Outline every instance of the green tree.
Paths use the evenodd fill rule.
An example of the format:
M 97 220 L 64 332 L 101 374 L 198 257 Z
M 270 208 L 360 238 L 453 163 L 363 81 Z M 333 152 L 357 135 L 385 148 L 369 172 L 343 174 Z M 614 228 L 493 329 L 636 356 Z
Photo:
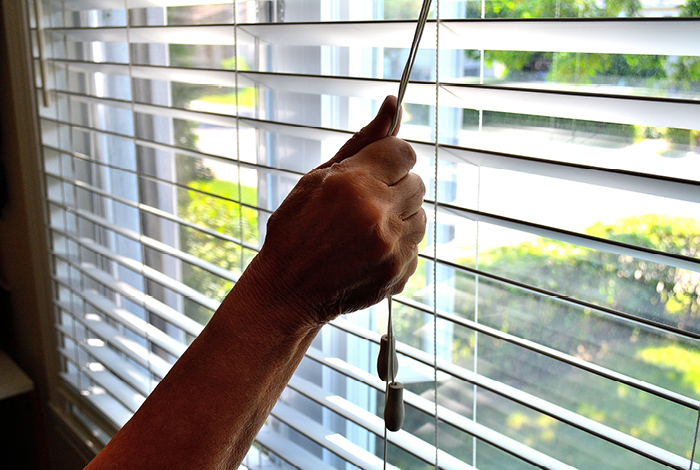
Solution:
M 489 66 L 497 62 L 505 67 L 504 75 L 511 79 L 519 79 L 534 73 L 539 81 L 544 74 L 548 80 L 567 83 L 605 83 L 616 84 L 620 81 L 652 87 L 669 80 L 674 87 L 687 91 L 700 81 L 700 61 L 694 57 L 669 58 L 665 56 L 643 55 L 532 52 L 528 51 L 486 51 L 485 61 Z M 608 0 L 601 6 L 593 0 L 493 0 L 486 3 L 485 18 L 584 18 L 625 16 L 630 17 L 639 16 L 641 11 L 640 0 Z M 700 0 L 690 0 L 680 7 L 680 17 L 700 17 Z M 468 55 L 474 59 L 477 52 L 468 50 Z
M 492 0 L 485 3 L 486 8 L 484 14 L 485 18 L 570 18 L 602 16 L 603 12 L 593 0 Z M 638 0 L 620 0 L 624 2 L 634 2 Z
M 540 238 L 513 246 L 498 248 L 479 254 L 479 269 L 554 292 L 553 296 L 530 294 L 518 288 L 480 277 L 477 300 L 474 275 L 458 274 L 456 280 L 457 295 L 456 312 L 472 317 L 478 300 L 479 321 L 500 330 L 542 343 L 555 349 L 689 396 L 700 394 L 700 356 L 694 346 L 641 328 L 633 323 L 602 317 L 566 302 L 566 298 L 576 298 L 692 331 L 700 332 L 700 274 L 628 256 L 603 252 L 548 239 Z M 681 438 L 693 432 L 694 422 L 679 422 L 679 409 L 670 403 L 649 404 L 649 394 L 610 381 L 599 380 L 562 363 L 482 334 L 475 343 L 474 334 L 466 330 L 454 335 L 453 361 L 471 369 L 478 343 L 479 372 L 493 379 L 508 382 L 517 381 L 519 389 L 548 398 L 554 389 L 560 392 L 553 395 L 560 405 L 645 441 L 685 456 L 691 451 Z M 596 223 L 585 231 L 588 235 L 697 259 L 700 255 L 700 219 L 650 214 L 620 219 L 614 224 Z M 498 407 L 481 406 L 479 414 L 482 421 L 502 422 L 506 434 L 554 456 L 578 437 L 568 427 L 546 420 L 540 415 L 506 402 Z M 579 468 L 600 468 L 593 455 L 575 454 L 569 463 Z M 629 468 L 629 461 L 605 461 L 605 468 Z M 471 400 L 465 391 L 465 395 L 452 398 L 457 402 Z M 460 263 L 472 266 L 476 260 L 463 258 Z
M 679 16 L 686 17 L 700 17 L 700 0 L 688 0 L 685 4 L 681 6 L 681 15 Z
M 500 247 L 480 255 L 479 262 L 480 269 L 565 295 L 583 299 L 607 307 L 627 312 L 700 332 L 700 274 L 636 258 L 585 248 L 554 240 L 537 239 L 511 247 Z M 621 242 L 640 247 L 696 258 L 700 256 L 700 221 L 690 218 L 650 215 L 623 218 L 611 225 L 599 223 L 588 228 L 585 233 L 599 238 Z M 510 302 L 523 302 L 523 296 L 507 296 L 491 300 L 494 304 L 502 304 L 500 308 L 507 309 Z
M 684 91 L 688 91 L 691 87 L 691 84 L 695 85 L 697 91 L 700 91 L 698 85 L 700 82 L 700 58 L 696 57 L 679 57 L 671 66 L 672 73 L 671 76 L 675 85 Z M 700 0 L 688 0 L 681 8 L 680 17 L 700 17 Z
M 254 246 L 258 245 L 258 223 L 256 210 L 244 207 L 235 201 L 239 199 L 239 189 L 237 184 L 214 179 L 189 181 L 186 201 L 181 201 L 179 212 L 183 220 L 215 232 L 223 234 Z M 226 240 L 188 226 L 181 226 L 181 244 L 183 251 L 209 263 L 237 274 L 241 273 L 254 254 L 245 249 L 238 243 Z M 197 266 L 187 264 L 183 265 L 183 279 L 185 284 L 214 299 L 222 300 L 232 286 L 231 282 Z M 240 189 L 246 193 L 246 200 L 255 200 L 255 188 Z M 209 320 L 194 312 L 187 313 L 201 322 Z

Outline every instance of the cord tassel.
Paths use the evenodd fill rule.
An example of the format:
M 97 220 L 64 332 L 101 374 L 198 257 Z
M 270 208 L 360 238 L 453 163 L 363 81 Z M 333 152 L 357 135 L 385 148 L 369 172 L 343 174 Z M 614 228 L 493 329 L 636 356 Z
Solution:
M 395 338 L 392 336 L 390 344 L 389 335 L 386 334 L 381 336 L 379 354 L 377 360 L 377 371 L 380 379 L 385 382 L 393 382 L 398 372 L 399 367 L 398 358 L 395 351 Z M 390 368 L 389 359 L 393 359 L 393 363 Z M 390 375 L 390 369 L 392 373 Z
M 405 415 L 405 408 L 403 400 L 403 384 L 395 381 L 398 369 L 398 360 L 392 323 L 392 298 L 388 295 L 388 317 L 387 334 L 381 337 L 379 355 L 377 362 L 378 375 L 382 381 L 386 382 L 386 393 L 384 415 L 385 424 L 384 443 L 384 469 L 386 467 L 387 436 L 385 431 L 389 430 L 395 432 L 400 430 L 403 424 Z M 400 82 L 399 91 L 397 98 L 397 108 L 388 135 L 392 135 L 399 123 L 400 112 L 405 92 L 417 53 L 424 28 L 429 12 L 432 0 L 423 0 L 413 40 Z
M 405 414 L 405 408 L 403 398 L 403 393 L 404 387 L 402 383 L 398 382 L 392 382 L 388 384 L 384 414 L 385 425 L 387 429 L 393 432 L 399 431 L 403 425 Z

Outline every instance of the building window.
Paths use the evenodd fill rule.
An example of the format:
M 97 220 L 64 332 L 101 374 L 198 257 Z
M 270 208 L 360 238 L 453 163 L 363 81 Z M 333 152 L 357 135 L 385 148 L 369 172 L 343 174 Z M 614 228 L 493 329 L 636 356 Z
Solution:
M 388 463 L 396 468 L 603 468 L 610 469 L 693 468 L 700 389 L 700 16 L 696 0 L 626 1 L 435 1 L 407 92 L 401 134 L 418 152 L 417 170 L 429 188 L 425 203 L 429 225 L 417 272 L 392 305 L 407 406 L 405 430 L 390 435 Z M 98 448 L 125 422 L 200 331 L 263 242 L 267 219 L 303 174 L 331 157 L 346 139 L 370 120 L 387 94 L 396 94 L 420 6 L 419 0 L 238 1 L 225 3 L 165 0 L 28 1 L 36 78 L 40 120 L 57 339 L 62 387 L 53 404 Z M 383 385 L 376 376 L 377 343 L 386 326 L 387 303 L 336 320 L 322 330 L 272 414 L 245 463 L 248 468 L 379 468 L 382 456 Z

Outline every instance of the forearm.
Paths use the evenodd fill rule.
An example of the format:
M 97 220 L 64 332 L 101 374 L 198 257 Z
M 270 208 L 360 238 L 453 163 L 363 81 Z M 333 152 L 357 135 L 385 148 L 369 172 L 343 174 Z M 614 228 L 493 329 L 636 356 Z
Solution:
M 175 468 L 236 469 L 321 326 L 340 314 L 365 308 L 401 291 L 417 264 L 418 244 L 425 233 L 426 217 L 421 207 L 425 188 L 419 177 L 409 172 L 417 159 L 410 145 L 394 137 L 386 137 L 396 110 L 396 98 L 387 98 L 375 119 L 350 139 L 332 159 L 303 177 L 268 222 L 265 245 L 199 336 L 132 418 L 90 465 L 88 469 L 171 469 Z
M 162 469 L 187 468 L 237 468 L 253 440 L 321 326 L 296 324 L 273 291 L 260 295 L 260 284 L 253 269 L 247 272 L 228 296 L 203 332 L 188 349 L 135 415 L 90 465 L 87 469 L 114 468 L 126 469 L 135 468 Z

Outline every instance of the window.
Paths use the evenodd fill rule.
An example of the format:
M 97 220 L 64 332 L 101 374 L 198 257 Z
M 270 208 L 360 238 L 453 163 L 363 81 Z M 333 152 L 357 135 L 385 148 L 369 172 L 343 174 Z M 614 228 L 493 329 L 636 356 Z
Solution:
M 700 394 L 700 13 L 697 0 L 595 0 L 435 1 L 407 93 L 401 136 L 411 141 L 419 156 L 416 168 L 430 189 L 424 204 L 430 220 L 417 271 L 403 294 L 392 299 L 407 411 L 404 430 L 389 435 L 388 462 L 395 468 L 561 469 L 700 468 L 694 461 Z M 40 119 L 55 304 L 55 326 L 63 383 L 55 404 L 63 417 L 99 448 L 127 420 L 202 328 L 264 240 L 267 218 L 304 173 L 332 156 L 342 143 L 372 117 L 387 94 L 396 94 L 420 6 L 417 0 L 240 1 L 214 4 L 195 0 L 29 1 L 31 26 Z M 263 430 L 245 464 L 248 468 L 377 468 L 381 467 L 383 386 L 374 372 L 379 338 L 386 326 L 386 303 L 339 319 L 322 330 Z

